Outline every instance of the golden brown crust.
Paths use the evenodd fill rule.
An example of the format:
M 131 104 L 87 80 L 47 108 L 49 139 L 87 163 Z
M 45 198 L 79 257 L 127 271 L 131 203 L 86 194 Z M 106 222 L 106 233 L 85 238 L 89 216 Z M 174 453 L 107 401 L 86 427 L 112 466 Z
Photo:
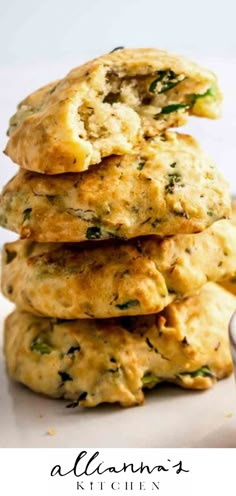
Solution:
M 229 278 L 234 273 L 236 265 L 236 228 L 226 219 L 214 224 L 202 233 L 190 235 L 178 235 L 162 239 L 154 238 L 142 238 L 127 242 L 110 242 L 87 244 L 47 244 L 22 241 L 6 244 L 3 254 L 3 264 L 2 285 L 3 293 L 20 308 L 37 315 L 44 315 L 69 319 L 78 318 L 105 318 L 123 315 L 139 315 L 159 312 L 177 297 L 182 298 L 198 291 L 209 280 L 217 281 Z
M 68 172 L 79 172 L 85 170 L 91 165 L 99 163 L 102 158 L 114 154 L 121 155 L 132 152 L 133 148 L 143 136 L 152 136 L 162 132 L 167 128 L 184 124 L 188 113 L 216 119 L 220 113 L 221 96 L 215 75 L 184 58 L 156 49 L 124 49 L 95 59 L 73 70 L 62 80 L 48 85 L 32 94 L 19 104 L 17 112 L 10 121 L 10 136 L 5 152 L 15 162 L 24 168 L 48 174 L 58 174 Z
M 103 239 L 111 237 L 126 238 L 153 234 L 161 236 L 183 233 L 191 233 L 203 230 L 217 220 L 231 215 L 231 202 L 227 183 L 209 158 L 201 149 L 196 141 L 190 136 L 167 132 L 164 137 L 144 143 L 142 147 L 137 148 L 135 154 L 120 157 L 114 156 L 104 160 L 101 165 L 79 174 L 66 174 L 54 176 L 47 176 L 31 172 L 21 171 L 5 187 L 1 196 L 0 211 L 0 220 L 2 225 L 19 233 L 21 237 L 43 242 L 71 241 L 76 242 L 88 239 Z
M 125 407 L 142 403 L 144 399 L 142 388 L 153 387 L 158 383 L 164 381 L 174 382 L 185 388 L 206 389 L 213 385 L 217 380 L 231 374 L 232 366 L 228 342 L 227 326 L 236 304 L 236 298 L 216 285 L 209 283 L 202 290 L 200 294 L 181 302 L 171 304 L 162 314 L 151 316 L 108 320 L 104 321 L 86 320 L 65 322 L 57 319 L 44 319 L 25 313 L 16 311 L 7 318 L 5 328 L 4 349 L 9 373 L 11 377 L 39 393 L 58 398 L 62 397 L 76 401 L 83 406 L 92 407 L 104 402 L 118 402 Z

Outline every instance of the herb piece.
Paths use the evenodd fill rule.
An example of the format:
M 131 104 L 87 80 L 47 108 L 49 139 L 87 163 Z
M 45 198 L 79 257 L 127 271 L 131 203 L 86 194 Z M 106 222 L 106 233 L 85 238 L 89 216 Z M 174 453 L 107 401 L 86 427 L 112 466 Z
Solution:
M 181 76 L 175 74 L 172 70 L 162 70 L 157 72 L 158 76 L 152 83 L 151 83 L 149 88 L 149 92 L 159 94 L 163 93 L 171 89 L 183 81 L 184 78 L 179 79 L 180 77 Z M 157 86 L 160 81 L 162 83 L 160 91 L 156 91 Z
M 28 208 L 24 210 L 23 213 L 23 222 L 25 222 L 25 221 L 30 219 L 31 214 L 32 210 L 32 208 Z
M 124 49 L 126 47 L 120 46 L 115 48 L 111 51 L 110 52 L 110 53 L 114 53 L 116 51 Z
M 153 228 L 156 228 L 158 224 L 162 223 L 161 222 L 161 219 L 157 218 L 155 219 L 154 220 L 151 224 Z
M 144 225 L 148 223 L 152 218 L 153 217 L 149 217 L 145 219 L 140 225 Z
M 177 172 L 169 174 L 168 175 L 168 183 L 165 187 L 165 189 L 166 193 L 173 194 L 176 183 L 177 185 L 181 180 L 181 174 Z
M 72 377 L 66 372 L 60 371 L 58 373 L 61 378 L 62 382 L 71 381 L 73 381 Z
M 96 226 L 91 226 L 93 227 L 89 227 L 86 232 L 86 238 L 89 239 L 100 239 L 101 235 L 101 228 Z
M 181 110 L 179 109 L 189 108 L 189 105 L 187 104 L 171 104 L 162 108 L 161 113 L 154 117 L 157 118 L 158 118 L 160 114 L 169 114 L 176 111 Z
M 155 353 L 158 353 L 158 351 L 155 347 L 151 342 L 147 336 L 146 341 L 147 344 L 151 350 L 155 351 Z
M 12 122 L 7 130 L 6 136 L 7 134 L 8 138 L 17 127 L 18 125 L 18 123 L 14 123 Z
M 141 304 L 140 303 L 139 300 L 135 299 L 133 300 L 129 300 L 126 302 L 122 304 L 116 304 L 115 306 L 121 310 L 124 310 L 132 308 L 137 306 Z
M 145 162 L 139 162 L 138 167 L 137 165 L 137 169 L 141 171 L 143 168 L 145 164 Z
M 113 357 L 111 357 L 110 360 L 112 363 L 116 363 L 116 359 Z
M 17 255 L 16 251 L 11 251 L 7 249 L 5 250 L 6 256 L 6 264 L 7 264 L 11 263 L 12 259 L 13 261 L 14 259 Z
M 38 352 L 42 354 L 50 354 L 53 350 L 54 349 L 40 338 L 35 338 L 37 339 L 34 339 L 31 345 L 31 350 L 34 351 Z
M 56 85 L 52 88 L 50 89 L 49 94 L 52 94 L 56 89 L 58 85 L 59 84 Z
M 81 348 L 80 348 L 79 344 L 78 346 L 74 346 L 70 347 L 68 351 L 67 350 L 67 355 L 73 354 L 78 351 L 79 352 Z
M 186 253 L 191 254 L 192 253 L 191 248 L 186 248 L 185 251 Z
M 182 217 L 188 219 L 189 219 L 189 214 L 183 210 L 184 211 L 181 211 L 173 210 L 173 215 L 180 217 Z
M 189 372 L 183 372 L 178 375 L 182 376 L 189 375 L 194 378 L 197 377 L 211 377 L 211 378 L 215 377 L 214 373 L 210 370 L 208 366 L 207 365 L 200 368 L 195 371 Z
M 171 164 L 170 165 L 171 168 L 175 168 L 175 167 L 177 163 L 175 162 L 174 162 Z
M 221 343 L 222 342 L 218 342 L 215 348 L 214 347 L 214 351 L 218 351 L 219 347 L 220 349 Z
M 66 408 L 76 408 L 82 400 L 86 399 L 88 393 L 86 392 L 82 392 L 78 398 L 79 399 L 67 405 L 66 404 Z
M 198 99 L 204 98 L 207 97 L 215 98 L 216 94 L 215 93 L 215 89 L 213 85 L 211 85 L 206 91 L 205 93 L 201 94 L 192 94 L 190 95 L 191 105 L 194 105 Z
M 142 381 L 143 385 L 154 384 L 159 383 L 157 382 L 161 382 L 161 381 L 158 377 L 151 373 L 148 373 L 146 374 L 142 377 Z

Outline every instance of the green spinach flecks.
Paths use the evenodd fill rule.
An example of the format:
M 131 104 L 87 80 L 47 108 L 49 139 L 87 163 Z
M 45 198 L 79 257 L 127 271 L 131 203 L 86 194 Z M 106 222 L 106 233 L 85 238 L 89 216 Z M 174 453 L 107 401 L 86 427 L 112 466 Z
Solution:
M 194 371 L 190 372 L 183 372 L 178 375 L 183 376 L 188 375 L 194 378 L 197 377 L 209 377 L 214 378 L 215 376 L 215 375 L 210 369 L 207 365 L 206 365 Z
M 139 300 L 135 299 L 131 300 L 129 300 L 125 302 L 120 304 L 116 304 L 115 306 L 121 310 L 126 310 L 131 308 L 136 307 L 141 304 L 140 303 Z
M 201 94 L 192 94 L 190 95 L 190 99 L 191 105 L 193 105 L 197 102 L 196 101 L 202 98 L 210 97 L 214 99 L 216 95 L 214 86 L 212 84 L 206 91 L 205 93 Z
M 63 383 L 64 382 L 69 381 L 73 381 L 72 377 L 67 372 L 59 371 L 58 374 L 60 377 Z
M 40 338 L 35 338 L 37 339 L 34 339 L 31 345 L 31 350 L 43 354 L 50 354 L 53 350 L 54 349 Z
M 168 174 L 168 182 L 165 188 L 166 193 L 173 194 L 176 183 L 177 184 L 181 182 L 181 174 L 177 172 L 173 173 Z
M 140 172 L 143 168 L 145 164 L 145 162 L 139 162 L 138 166 L 137 167 L 137 168 Z
M 82 348 L 78 345 L 76 346 L 74 346 L 70 347 L 68 351 L 67 350 L 67 355 L 71 355 L 75 353 L 80 351 L 81 349 Z
M 191 254 L 192 253 L 191 248 L 188 248 L 188 246 L 185 250 L 186 253 Z
M 158 76 L 158 77 L 152 81 L 149 88 L 149 92 L 159 94 L 163 93 L 173 88 L 180 83 L 185 79 L 183 75 L 177 75 L 171 70 L 162 70 L 157 72 Z
M 149 348 L 156 353 L 158 353 L 158 349 L 156 348 L 155 347 L 152 343 L 148 337 L 146 338 L 146 342 Z
M 159 118 L 161 114 L 167 115 L 173 112 L 179 111 L 177 110 L 185 109 L 189 108 L 189 104 L 171 104 L 162 108 L 160 113 L 155 115 L 154 118 L 157 119 Z
M 86 399 L 88 393 L 86 392 L 82 392 L 79 396 L 77 400 L 67 405 L 66 404 L 66 408 L 76 408 L 82 400 Z
M 24 222 L 30 219 L 31 214 L 32 210 L 32 208 L 28 208 L 24 210 L 23 213 L 23 222 Z
M 151 373 L 149 373 L 145 374 L 142 378 L 142 381 L 143 385 L 156 384 L 159 382 L 161 382 L 161 378 L 160 380 L 158 377 Z

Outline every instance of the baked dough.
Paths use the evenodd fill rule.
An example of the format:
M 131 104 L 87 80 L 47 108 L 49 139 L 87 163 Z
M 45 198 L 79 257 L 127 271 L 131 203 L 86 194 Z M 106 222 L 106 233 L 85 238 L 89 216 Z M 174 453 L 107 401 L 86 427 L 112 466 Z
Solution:
M 227 280 L 220 284 L 223 286 L 223 287 L 232 293 L 236 295 L 236 256 L 235 259 L 235 273 Z M 233 213 L 232 220 L 234 225 L 236 226 L 236 201 L 234 198 L 233 203 Z
M 48 174 L 58 174 L 68 172 L 79 172 L 87 169 L 91 165 L 99 163 L 103 157 L 131 153 L 135 145 L 144 137 L 149 137 L 162 133 L 165 129 L 184 124 L 188 114 L 212 118 L 219 117 L 222 97 L 214 74 L 178 55 L 173 55 L 161 50 L 160 49 L 125 49 L 104 55 L 72 70 L 64 79 L 52 83 L 36 91 L 21 102 L 15 115 L 11 118 L 9 132 L 10 137 L 5 152 L 15 162 L 24 168 Z
M 134 154 L 121 157 L 115 156 L 103 160 L 102 164 L 83 173 L 66 174 L 54 176 L 47 176 L 31 172 L 21 171 L 4 188 L 1 199 L 0 210 L 1 225 L 19 233 L 21 237 L 35 240 L 41 242 L 76 241 L 111 238 L 132 238 L 137 236 L 154 234 L 160 236 L 201 231 L 217 220 L 231 216 L 231 200 L 227 183 L 209 158 L 203 152 L 196 141 L 190 136 L 168 132 L 161 138 L 156 138 L 143 144 Z
M 16 311 L 7 318 L 5 326 L 4 349 L 10 377 L 24 384 L 36 392 L 56 398 L 64 397 L 73 401 L 72 406 L 80 405 L 90 407 L 106 402 L 119 403 L 123 406 L 130 406 L 142 403 L 144 399 L 143 388 L 151 388 L 163 381 L 173 382 L 185 388 L 206 389 L 213 385 L 215 381 L 229 375 L 232 369 L 231 357 L 229 349 L 227 328 L 229 320 L 236 306 L 236 298 L 232 295 L 213 283 L 208 283 L 199 294 L 180 302 L 173 303 L 158 315 L 120 319 L 62 321 L 54 319 L 36 317 L 24 312 Z
M 127 242 L 108 241 L 103 243 L 71 244 L 36 243 L 24 240 L 6 244 L 3 253 L 2 289 L 4 294 L 20 308 L 31 313 L 67 319 L 84 318 L 105 318 L 123 315 L 140 315 L 158 312 L 176 298 L 180 298 L 196 292 L 209 280 L 217 281 L 229 278 L 234 273 L 236 265 L 236 228 L 226 219 L 215 223 L 204 232 L 190 235 L 178 235 L 162 239 L 155 237 L 138 239 Z

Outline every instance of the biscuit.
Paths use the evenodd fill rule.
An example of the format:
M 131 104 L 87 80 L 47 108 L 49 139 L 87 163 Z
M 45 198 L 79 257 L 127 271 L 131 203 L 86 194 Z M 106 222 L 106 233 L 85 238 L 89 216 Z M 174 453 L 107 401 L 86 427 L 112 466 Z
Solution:
M 215 223 L 204 232 L 190 235 L 178 235 L 162 239 L 155 237 L 147 237 L 127 242 L 111 241 L 90 244 L 45 244 L 22 240 L 6 244 L 3 253 L 2 289 L 4 294 L 20 308 L 33 314 L 67 319 L 86 318 L 106 318 L 124 315 L 141 315 L 159 312 L 176 298 L 182 298 L 199 290 L 209 280 L 217 281 L 229 278 L 235 270 L 236 246 L 236 228 L 226 219 Z
M 80 405 L 90 407 L 106 402 L 119 403 L 125 407 L 143 403 L 144 397 L 143 388 L 151 388 L 164 381 L 176 383 L 184 388 L 203 389 L 211 387 L 216 381 L 230 374 L 232 369 L 227 330 L 228 322 L 236 306 L 236 298 L 213 283 L 208 283 L 199 294 L 180 302 L 173 303 L 160 314 L 151 316 L 101 320 L 85 320 L 63 321 L 57 319 L 36 317 L 24 312 L 16 311 L 7 318 L 5 325 L 4 348 L 9 376 L 37 392 L 56 398 L 62 397 L 73 401 L 72 406 Z
M 222 282 L 221 285 L 227 290 L 236 295 L 236 256 L 235 258 L 235 273 L 227 280 Z M 234 225 L 236 226 L 236 201 L 234 198 L 233 203 L 233 213 L 232 220 Z
M 104 55 L 72 70 L 64 79 L 52 83 L 36 91 L 21 102 L 15 115 L 11 118 L 9 132 L 10 138 L 6 147 L 5 153 L 23 168 L 49 174 L 58 174 L 68 172 L 80 172 L 101 161 L 103 157 L 131 153 L 135 145 L 144 138 L 162 133 L 165 129 L 182 125 L 186 122 L 188 114 L 212 118 L 218 118 L 220 114 L 221 96 L 215 75 L 181 56 L 173 55 L 161 50 L 152 49 L 125 49 Z
M 143 235 L 155 234 L 161 236 L 202 231 L 218 219 L 229 217 L 231 213 L 231 200 L 227 183 L 209 158 L 203 152 L 196 141 L 190 136 L 167 132 L 164 137 L 143 143 L 134 154 L 121 157 L 115 156 L 103 160 L 102 164 L 83 173 L 49 176 L 21 170 L 5 187 L 1 196 L 0 211 L 0 225 L 19 233 L 21 237 L 43 242 L 72 242 L 115 237 L 127 239 Z

